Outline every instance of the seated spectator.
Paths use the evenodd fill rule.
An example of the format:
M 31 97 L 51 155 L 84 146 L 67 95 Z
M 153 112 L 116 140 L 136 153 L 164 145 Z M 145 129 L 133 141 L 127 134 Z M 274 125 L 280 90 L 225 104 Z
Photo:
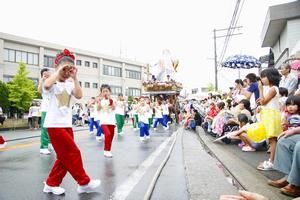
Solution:
M 282 75 L 281 81 L 280 82 L 279 87 L 283 87 L 287 89 L 288 91 L 288 95 L 293 95 L 296 90 L 297 90 L 298 86 L 298 80 L 294 74 L 292 73 L 291 72 L 291 68 L 290 64 L 286 63 L 285 63 L 280 67 L 280 71 Z
M 235 113 L 234 111 L 235 117 L 236 118 L 233 118 L 229 119 L 227 123 L 230 124 L 239 124 L 238 117 L 239 114 L 245 114 L 248 118 L 248 120 L 251 120 L 252 118 L 252 112 L 250 106 L 250 101 L 246 99 L 244 99 L 240 101 L 238 105 L 238 108 Z
M 217 115 L 213 120 L 212 126 L 211 126 L 213 130 L 212 131 L 213 133 L 218 135 L 221 136 L 223 132 L 223 128 L 226 120 L 226 116 L 229 112 L 229 110 L 226 110 L 225 107 L 225 103 L 223 102 L 219 102 L 217 105 L 217 110 L 218 114 Z
M 236 137 L 243 141 L 245 145 L 242 147 L 242 151 L 249 152 L 255 152 L 253 151 L 259 150 L 266 146 L 266 142 L 265 140 L 259 143 L 257 143 L 251 140 L 247 135 L 247 130 L 250 128 L 251 124 L 249 123 L 249 119 L 247 115 L 245 114 L 239 114 L 238 116 L 238 120 L 240 125 L 240 129 L 237 131 L 231 133 L 230 135 L 236 138 Z
M 241 92 L 241 94 L 245 96 L 245 98 L 249 100 L 251 105 L 251 108 L 252 110 L 256 108 L 256 101 L 259 97 L 259 90 L 257 80 L 257 76 L 253 73 L 249 73 L 246 77 L 247 82 L 249 86 L 248 88 L 244 88 Z
M 280 111 L 283 112 L 285 111 L 285 107 L 287 106 L 285 106 L 287 98 L 288 98 L 288 90 L 286 88 L 280 87 L 279 86 L 279 91 L 280 97 L 279 101 Z
M 209 110 L 207 113 L 207 114 L 204 120 L 204 123 L 207 123 L 208 127 L 207 128 L 208 132 L 211 132 L 212 128 L 211 130 L 211 125 L 214 118 L 218 113 L 217 108 L 216 110 L 216 106 L 214 102 L 211 102 Z
M 300 197 L 300 169 L 299 171 L 300 165 L 300 127 L 299 127 L 285 131 L 280 135 L 278 143 L 276 149 L 276 154 L 273 168 L 285 174 L 285 176 L 278 180 L 268 180 L 268 184 L 275 187 L 280 188 L 281 192 L 287 195 L 294 197 Z
M 244 85 L 242 80 L 240 79 L 236 79 L 235 82 L 235 89 L 232 96 L 233 96 L 234 103 L 238 103 L 240 100 L 245 99 L 245 96 L 244 96 L 242 91 L 244 90 L 244 86 L 243 88 Z
M 191 111 L 191 113 L 192 111 L 191 116 L 188 122 L 189 126 L 187 127 L 193 130 L 196 130 L 196 126 L 197 126 L 201 125 L 202 121 L 202 119 L 199 113 L 196 109 L 192 109 Z

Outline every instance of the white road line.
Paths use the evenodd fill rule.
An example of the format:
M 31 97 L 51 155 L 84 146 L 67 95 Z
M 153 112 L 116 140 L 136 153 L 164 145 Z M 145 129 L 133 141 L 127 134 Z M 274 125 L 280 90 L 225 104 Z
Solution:
M 142 178 L 147 171 L 149 167 L 153 164 L 154 160 L 157 158 L 167 145 L 171 139 L 172 137 L 166 139 L 151 155 L 132 173 L 130 175 L 120 186 L 118 186 L 112 196 L 112 199 L 117 200 L 125 200 L 130 193 L 136 185 Z

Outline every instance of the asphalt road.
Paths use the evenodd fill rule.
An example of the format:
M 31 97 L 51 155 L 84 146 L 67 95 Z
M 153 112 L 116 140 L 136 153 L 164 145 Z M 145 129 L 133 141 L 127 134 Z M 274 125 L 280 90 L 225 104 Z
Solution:
M 141 143 L 139 140 L 139 133 L 134 131 L 129 127 L 125 127 L 125 134 L 121 137 L 117 135 L 114 138 L 112 150 L 114 157 L 111 159 L 103 157 L 103 142 L 100 143 L 96 141 L 94 136 L 90 136 L 87 130 L 75 132 L 75 140 L 81 151 L 85 169 L 91 178 L 101 179 L 102 183 L 95 193 L 90 194 L 78 195 L 76 191 L 77 184 L 68 173 L 61 186 L 66 189 L 66 194 L 62 196 L 48 195 L 42 192 L 43 186 L 42 182 L 46 179 L 49 172 L 55 160 L 55 153 L 49 156 L 39 154 L 39 138 L 34 138 L 23 140 L 10 141 L 7 149 L 0 152 L 0 199 L 6 200 L 25 199 L 112 199 L 117 194 L 125 195 L 129 199 L 142 199 L 145 192 L 154 174 L 170 147 L 171 140 L 171 136 L 174 130 L 164 131 L 162 128 L 152 132 L 150 141 Z M 186 185 L 184 183 L 174 188 L 187 191 Z M 185 180 L 183 168 L 175 169 L 181 171 L 181 179 Z M 167 196 L 172 199 L 177 194 L 171 193 Z M 126 187 L 127 192 L 123 193 L 120 187 Z M 132 177 L 137 173 L 140 175 L 132 181 Z M 24 131 L 24 137 L 29 136 L 28 132 Z M 18 137 L 23 137 L 20 131 Z

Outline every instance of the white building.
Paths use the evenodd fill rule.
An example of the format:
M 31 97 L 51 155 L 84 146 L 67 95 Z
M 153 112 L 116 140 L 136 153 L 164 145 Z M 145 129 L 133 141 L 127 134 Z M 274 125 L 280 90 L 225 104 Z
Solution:
M 270 47 L 274 55 L 274 67 L 277 68 L 288 58 L 289 58 L 295 47 L 297 43 L 300 39 L 300 1 L 297 1 L 288 3 L 277 5 L 269 7 L 263 28 L 262 33 L 262 47 Z
M 139 96 L 142 92 L 142 80 L 147 70 L 146 68 L 146 64 L 121 58 L 111 56 L 63 46 L 59 45 L 35 40 L 8 34 L 0 32 L 0 80 L 6 82 L 10 81 L 17 72 L 18 66 L 20 61 L 25 63 L 29 72 L 29 77 L 37 84 L 40 77 L 40 70 L 45 67 L 53 69 L 54 61 L 56 54 L 66 48 L 76 55 L 76 64 L 78 68 L 78 76 L 83 90 L 84 96 L 81 102 L 87 102 L 88 99 L 99 94 L 99 88 L 103 83 L 111 85 L 113 95 L 117 95 L 118 93 L 122 93 L 127 96 Z

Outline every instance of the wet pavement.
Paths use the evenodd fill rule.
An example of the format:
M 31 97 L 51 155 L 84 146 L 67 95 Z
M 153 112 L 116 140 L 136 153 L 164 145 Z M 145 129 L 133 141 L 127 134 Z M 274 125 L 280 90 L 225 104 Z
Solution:
M 85 169 L 91 178 L 100 178 L 102 182 L 96 193 L 83 195 L 78 195 L 76 191 L 77 184 L 68 173 L 61 186 L 66 189 L 66 194 L 62 196 L 49 195 L 43 194 L 42 190 L 43 186 L 42 182 L 45 180 L 55 160 L 55 153 L 49 156 L 39 155 L 39 138 L 32 138 L 24 140 L 19 140 L 8 142 L 8 149 L 4 151 L 0 151 L 0 199 L 6 200 L 15 199 L 110 199 L 118 186 L 123 184 L 140 165 L 163 143 L 170 138 L 172 130 L 166 132 L 160 129 L 156 132 L 152 131 L 151 140 L 142 144 L 139 140 L 139 133 L 133 131 L 130 127 L 125 127 L 125 136 L 115 136 L 112 151 L 114 156 L 112 159 L 104 158 L 103 153 L 103 143 L 96 142 L 94 136 L 90 136 L 87 130 L 75 132 L 75 139 L 81 151 Z M 146 169 L 145 176 L 141 177 L 144 181 L 143 186 L 143 190 L 147 189 L 149 183 L 155 170 L 160 163 L 169 146 L 169 142 L 166 142 L 164 147 L 154 160 L 153 164 Z M 145 193 L 142 192 L 135 192 L 131 199 L 141 199 Z M 23 136 L 20 130 L 17 137 L 30 136 L 25 130 Z M 140 185 L 139 181 L 138 184 L 132 187 L 132 192 Z
M 55 160 L 55 153 L 49 156 L 43 156 L 39 154 L 39 140 L 37 131 L 33 133 L 27 130 L 15 132 L 6 132 L 5 138 L 9 136 L 11 140 L 8 144 L 8 148 L 0 153 L 0 200 L 28 199 L 32 200 L 39 199 L 64 199 L 122 199 L 137 200 L 144 199 L 144 196 L 154 175 L 166 156 L 174 139 L 174 132 L 178 130 L 177 139 L 170 157 L 161 174 L 155 186 L 151 199 L 183 200 L 188 199 L 218 199 L 219 195 L 224 194 L 236 194 L 241 187 L 237 184 L 235 180 L 219 161 L 210 154 L 201 143 L 198 136 L 195 132 L 184 130 L 173 125 L 172 130 L 166 131 L 159 129 L 156 131 L 151 130 L 151 138 L 149 142 L 139 142 L 139 131 L 134 132 L 130 126 L 126 126 L 124 132 L 126 133 L 122 136 L 115 135 L 112 150 L 114 156 L 112 159 L 104 158 L 103 153 L 103 143 L 96 142 L 94 136 L 90 136 L 87 127 L 83 128 L 74 128 L 75 136 L 75 140 L 81 151 L 85 169 L 91 178 L 101 179 L 102 183 L 95 193 L 79 195 L 76 193 L 77 184 L 68 173 L 61 186 L 66 189 L 66 194 L 61 196 L 49 195 L 42 192 L 43 186 L 43 182 L 46 178 Z M 19 140 L 16 138 L 27 138 L 28 138 Z

